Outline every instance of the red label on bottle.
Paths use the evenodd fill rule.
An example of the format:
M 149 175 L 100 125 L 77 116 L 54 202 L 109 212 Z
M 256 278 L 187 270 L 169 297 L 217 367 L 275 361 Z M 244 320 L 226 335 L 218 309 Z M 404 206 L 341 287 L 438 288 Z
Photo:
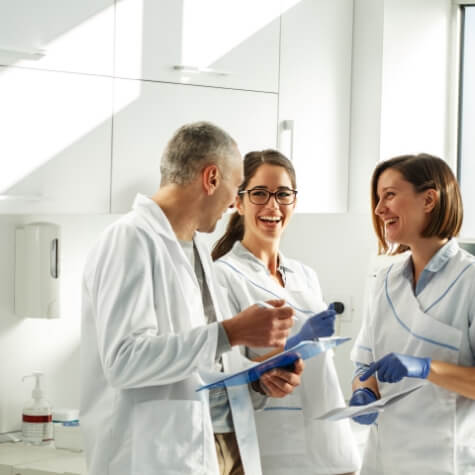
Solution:
M 32 423 L 47 423 L 52 422 L 52 415 L 29 415 L 23 414 L 23 422 Z

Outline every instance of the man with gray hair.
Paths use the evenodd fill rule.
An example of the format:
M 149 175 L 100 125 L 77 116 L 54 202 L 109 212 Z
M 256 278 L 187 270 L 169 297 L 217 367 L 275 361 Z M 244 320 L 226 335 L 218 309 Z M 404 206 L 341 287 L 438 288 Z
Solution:
M 292 324 L 292 310 L 281 301 L 269 301 L 269 308 L 256 304 L 231 318 L 222 287 L 215 283 L 208 249 L 201 242 L 197 231 L 212 232 L 223 213 L 233 204 L 242 176 L 241 156 L 234 140 L 224 131 L 210 123 L 202 122 L 182 126 L 170 140 L 162 158 L 160 189 L 150 198 L 138 194 L 132 211 L 107 229 L 89 255 L 84 271 L 81 349 L 81 424 L 84 434 L 89 475 L 224 474 L 261 473 L 252 402 L 247 385 L 211 391 L 195 391 L 211 375 L 220 371 L 233 372 L 243 369 L 245 364 L 237 346 L 283 346 Z M 292 371 L 274 369 L 264 374 L 254 388 L 267 396 L 282 397 L 290 393 L 299 383 L 304 364 L 299 360 Z

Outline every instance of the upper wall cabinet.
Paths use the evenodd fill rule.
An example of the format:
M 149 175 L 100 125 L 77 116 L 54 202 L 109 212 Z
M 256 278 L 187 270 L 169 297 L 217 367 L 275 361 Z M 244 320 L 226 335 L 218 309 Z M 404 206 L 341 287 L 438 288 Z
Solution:
M 107 75 L 113 75 L 113 62 L 114 0 L 50 0 L 46 2 L 35 0 L 0 0 L 0 64 L 23 66 L 30 68 Z
M 297 212 L 344 212 L 347 208 L 347 195 L 349 151 L 353 4 L 352 0 L 301 0 L 282 14 L 279 113 L 279 145 L 282 152 L 291 156 L 296 167 L 299 196 Z
M 159 166 L 162 153 L 173 132 L 184 123 L 201 120 L 208 120 L 223 128 L 233 136 L 243 154 L 250 150 L 276 147 L 277 94 L 193 86 L 116 79 L 114 96 L 115 108 L 113 143 L 112 188 L 112 213 L 126 212 L 130 210 L 135 194 L 139 192 L 150 195 L 157 191 L 160 181 L 160 173 Z
M 30 214 L 53 213 L 109 213 L 112 89 L 112 79 L 106 77 L 0 67 L 0 129 L 2 133 L 1 145 L 0 202 L 0 213 L 26 213 Z
M 116 6 L 115 77 L 153 80 L 168 82 L 274 92 L 278 92 L 280 1 L 273 0 L 174 0 L 120 0 Z

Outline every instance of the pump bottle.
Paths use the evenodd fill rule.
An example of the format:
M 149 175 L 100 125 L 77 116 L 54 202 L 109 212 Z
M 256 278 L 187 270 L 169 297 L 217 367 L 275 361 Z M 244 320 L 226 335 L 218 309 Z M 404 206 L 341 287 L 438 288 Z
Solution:
M 42 372 L 35 371 L 31 375 L 23 376 L 23 381 L 27 378 L 32 377 L 36 378 L 35 386 L 32 392 L 32 400 L 26 403 L 23 409 L 22 420 L 22 430 L 23 442 L 36 445 L 48 445 L 53 439 L 52 409 L 50 403 L 45 399 L 44 394 L 41 388 L 41 382 Z

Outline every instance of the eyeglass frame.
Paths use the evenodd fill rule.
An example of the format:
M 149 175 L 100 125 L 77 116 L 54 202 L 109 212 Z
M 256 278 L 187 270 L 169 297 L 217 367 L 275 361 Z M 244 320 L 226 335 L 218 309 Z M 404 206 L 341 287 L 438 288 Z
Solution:
M 297 196 L 298 190 L 290 188 L 283 187 L 274 192 L 271 192 L 265 188 L 258 187 L 254 187 L 254 188 L 246 190 L 242 190 L 238 192 L 238 195 L 243 195 L 247 193 L 251 203 L 257 205 L 266 205 L 270 200 L 273 195 L 275 200 L 279 205 L 287 206 L 294 204 Z M 262 203 L 256 203 L 252 201 L 251 196 L 251 192 L 255 191 L 257 190 L 264 191 L 269 195 L 266 201 Z M 290 203 L 281 203 L 276 194 L 284 190 L 292 192 L 294 197 L 293 201 Z

